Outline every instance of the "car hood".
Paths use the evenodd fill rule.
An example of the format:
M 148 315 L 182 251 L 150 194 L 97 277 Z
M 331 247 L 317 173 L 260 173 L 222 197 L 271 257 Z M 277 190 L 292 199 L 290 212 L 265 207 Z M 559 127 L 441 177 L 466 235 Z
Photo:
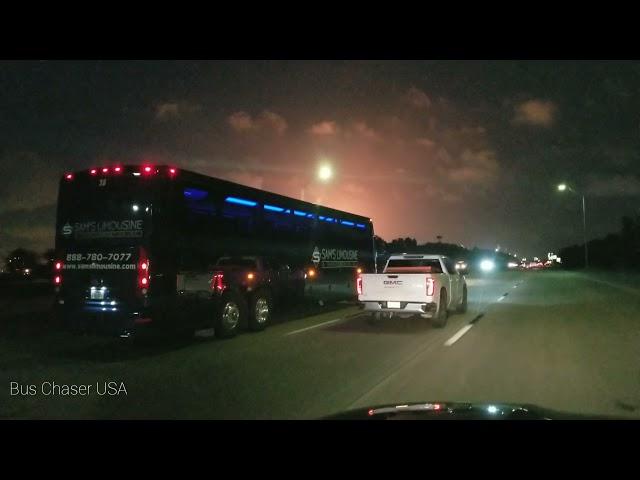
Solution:
M 625 419 L 622 417 L 569 413 L 528 404 L 490 403 L 448 402 L 433 401 L 404 404 L 380 405 L 345 411 L 323 418 L 330 420 L 558 420 Z

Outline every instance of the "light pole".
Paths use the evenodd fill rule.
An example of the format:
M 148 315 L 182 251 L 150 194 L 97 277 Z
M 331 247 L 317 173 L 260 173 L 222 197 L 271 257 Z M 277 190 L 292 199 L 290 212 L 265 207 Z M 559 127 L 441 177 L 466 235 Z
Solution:
M 333 176 L 333 170 L 330 164 L 326 163 L 322 163 L 318 168 L 316 175 L 317 179 L 325 183 L 329 181 Z M 305 190 L 307 185 L 301 189 L 301 200 L 304 201 L 305 199 Z
M 588 268 L 588 251 L 586 229 L 586 207 L 585 196 L 581 193 L 579 194 L 573 189 L 565 183 L 562 183 L 557 186 L 558 191 L 562 192 L 569 191 L 581 197 L 582 203 L 583 236 L 584 248 L 584 252 L 585 268 Z

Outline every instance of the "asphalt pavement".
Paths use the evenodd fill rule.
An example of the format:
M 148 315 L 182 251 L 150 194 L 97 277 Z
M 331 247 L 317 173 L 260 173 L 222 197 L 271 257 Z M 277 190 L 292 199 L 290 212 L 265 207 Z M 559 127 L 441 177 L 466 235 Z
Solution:
M 469 312 L 451 315 L 445 329 L 433 328 L 427 319 L 387 319 L 371 325 L 355 306 L 335 306 L 332 310 L 300 318 L 293 315 L 260 333 L 247 333 L 230 340 L 204 339 L 178 341 L 139 347 L 108 339 L 72 336 L 46 328 L 26 328 L 31 323 L 47 324 L 46 314 L 24 313 L 18 320 L 4 316 L 4 322 L 19 322 L 19 327 L 0 326 L 0 378 L 6 379 L 0 394 L 0 418 L 299 419 L 316 418 L 354 408 L 383 404 L 402 404 L 418 401 L 467 401 L 532 404 L 568 412 L 640 418 L 640 291 L 607 279 L 605 275 L 554 271 L 494 273 L 469 280 Z M 41 393 L 44 382 L 59 385 L 118 385 L 118 394 L 75 396 Z M 36 394 L 11 394 L 11 381 L 23 387 L 35 385 Z

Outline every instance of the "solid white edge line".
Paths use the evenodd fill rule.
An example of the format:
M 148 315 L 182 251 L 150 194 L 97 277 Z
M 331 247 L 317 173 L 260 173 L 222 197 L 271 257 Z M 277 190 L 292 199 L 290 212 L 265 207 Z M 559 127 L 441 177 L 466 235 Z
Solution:
M 469 324 L 462 328 L 454 335 L 443 344 L 446 346 L 450 346 L 454 344 L 457 341 L 469 330 L 473 327 L 473 324 Z
M 285 334 L 284 336 L 287 336 L 299 333 L 313 329 L 326 325 L 328 325 L 343 320 L 342 318 L 332 320 L 328 321 L 315 325 L 301 329 L 292 331 Z

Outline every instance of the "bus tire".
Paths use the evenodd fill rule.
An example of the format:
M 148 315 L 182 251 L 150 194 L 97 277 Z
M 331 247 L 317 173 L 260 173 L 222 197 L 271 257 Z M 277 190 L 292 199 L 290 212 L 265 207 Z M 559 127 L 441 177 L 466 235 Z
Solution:
M 270 321 L 272 313 L 272 297 L 267 289 L 259 289 L 251 298 L 250 303 L 248 324 L 251 331 L 261 331 L 266 328 Z
M 233 292 L 227 292 L 221 297 L 219 310 L 216 315 L 215 324 L 215 335 L 220 338 L 230 338 L 235 336 L 240 331 L 241 326 L 245 324 L 247 314 L 245 304 L 241 296 Z
M 445 327 L 448 318 L 447 297 L 447 291 L 443 288 L 440 292 L 440 301 L 438 306 L 438 310 L 432 321 L 433 326 L 437 328 L 441 328 Z

